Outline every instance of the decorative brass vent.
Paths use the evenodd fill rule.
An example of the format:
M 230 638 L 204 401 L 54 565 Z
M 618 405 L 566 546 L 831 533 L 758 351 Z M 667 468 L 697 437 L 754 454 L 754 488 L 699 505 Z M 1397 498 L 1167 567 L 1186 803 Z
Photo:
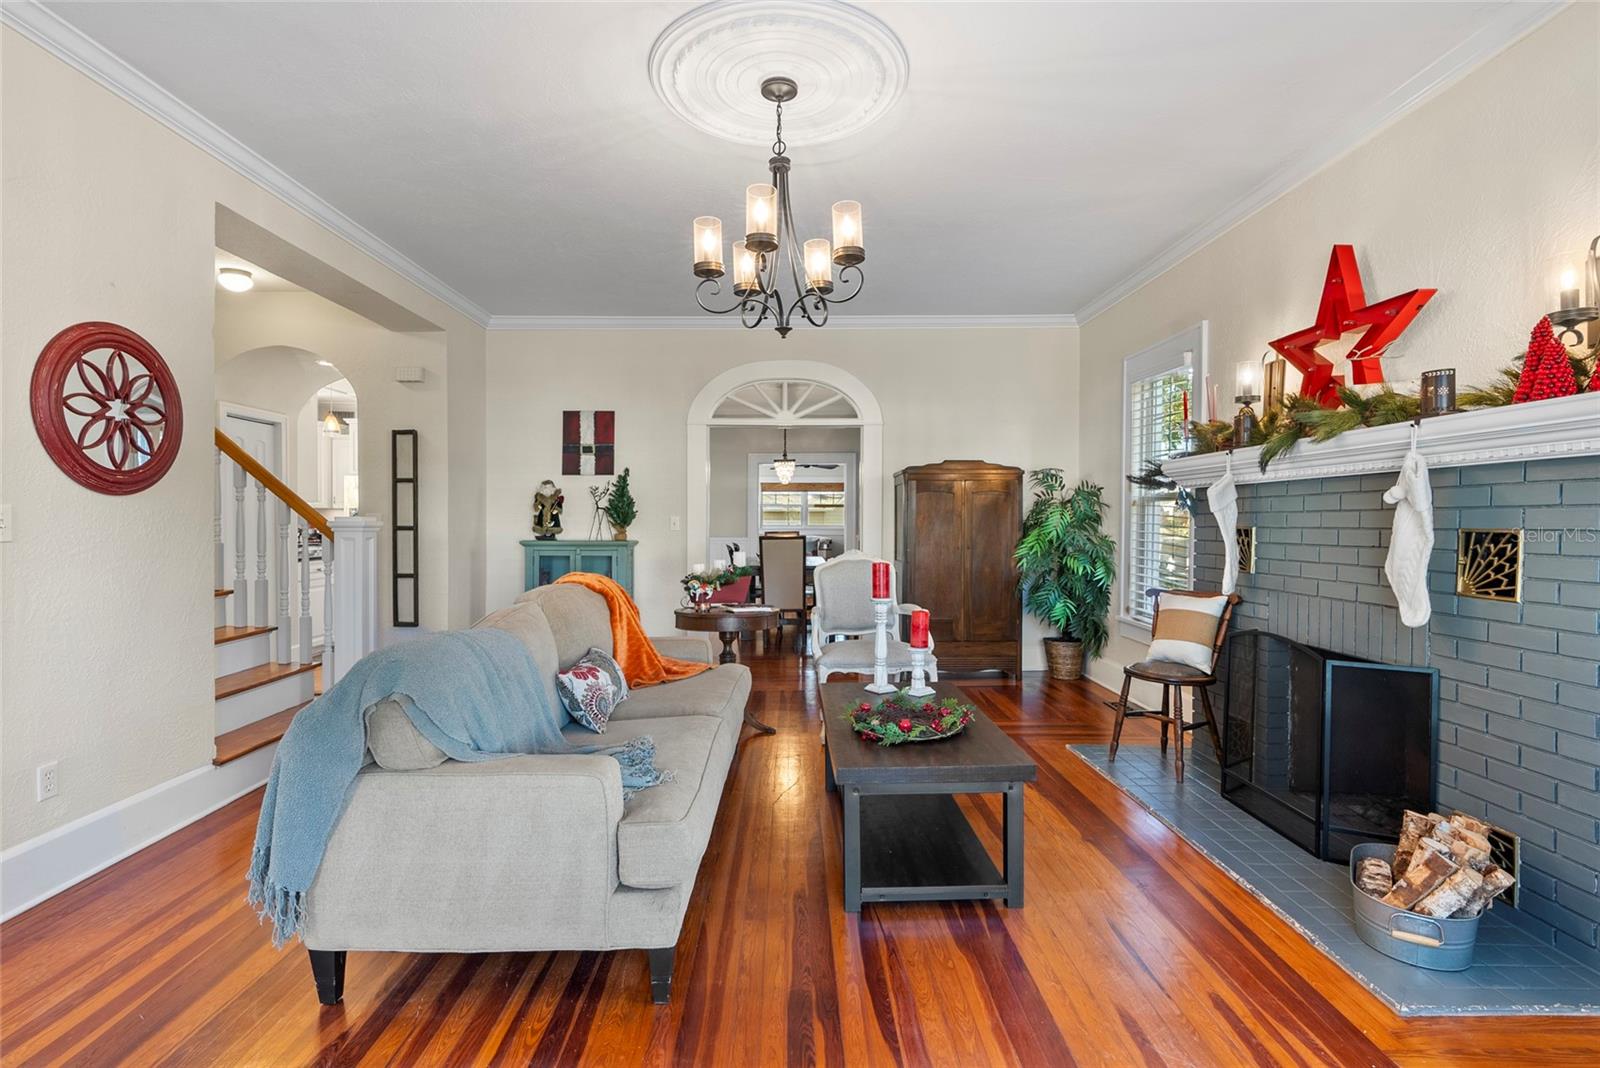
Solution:
M 1254 527 L 1237 527 L 1236 533 L 1239 573 L 1244 574 L 1254 573 L 1256 569 L 1256 543 Z
M 1488 600 L 1520 603 L 1522 599 L 1521 576 L 1523 549 L 1523 531 L 1519 529 L 1463 529 L 1459 531 L 1456 592 L 1461 595 Z
M 1491 827 L 1488 836 L 1490 843 L 1491 862 L 1511 875 L 1516 880 L 1504 896 L 1503 900 L 1514 907 L 1518 906 L 1520 898 L 1520 863 L 1521 859 L 1520 836 L 1514 833 L 1498 827 Z

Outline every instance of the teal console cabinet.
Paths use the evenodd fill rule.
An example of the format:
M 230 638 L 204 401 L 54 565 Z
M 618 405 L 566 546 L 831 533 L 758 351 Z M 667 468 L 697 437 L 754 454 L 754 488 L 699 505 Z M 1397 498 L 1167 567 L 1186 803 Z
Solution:
M 613 579 L 632 597 L 634 593 L 634 549 L 637 541 L 596 540 L 524 540 L 520 542 L 524 552 L 524 590 L 549 584 L 568 572 L 580 571 L 601 574 Z

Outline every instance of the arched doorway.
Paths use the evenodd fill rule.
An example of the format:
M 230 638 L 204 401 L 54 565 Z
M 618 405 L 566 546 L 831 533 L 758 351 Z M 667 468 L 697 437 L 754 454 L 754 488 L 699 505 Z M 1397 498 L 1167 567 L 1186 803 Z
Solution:
M 840 368 L 820 362 L 795 360 L 753 363 L 730 369 L 705 384 L 690 406 L 687 429 L 687 464 L 686 567 L 704 559 L 710 531 L 710 479 L 711 431 L 713 427 L 853 427 L 859 429 L 859 523 L 861 548 L 870 555 L 882 556 L 885 488 L 882 452 L 882 411 L 872 391 L 856 377 Z

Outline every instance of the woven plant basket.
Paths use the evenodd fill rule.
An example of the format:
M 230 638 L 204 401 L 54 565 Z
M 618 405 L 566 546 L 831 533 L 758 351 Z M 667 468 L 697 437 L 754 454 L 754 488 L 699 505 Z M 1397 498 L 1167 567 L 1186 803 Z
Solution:
M 1083 650 L 1081 642 L 1060 638 L 1045 638 L 1044 642 L 1050 678 L 1062 681 L 1072 681 L 1082 678 L 1083 658 Z

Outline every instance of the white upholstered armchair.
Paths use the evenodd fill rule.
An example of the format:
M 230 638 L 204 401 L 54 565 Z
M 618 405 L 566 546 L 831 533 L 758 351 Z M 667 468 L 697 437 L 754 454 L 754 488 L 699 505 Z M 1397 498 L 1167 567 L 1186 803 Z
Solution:
M 874 664 L 875 617 L 871 593 L 871 557 L 855 549 L 816 567 L 813 579 L 815 601 L 810 618 L 811 645 L 819 684 L 835 673 L 871 674 Z M 887 660 L 890 675 L 908 674 L 912 668 L 910 646 L 899 638 L 900 619 L 921 608 L 916 605 L 891 603 L 891 630 Z M 931 635 L 925 668 L 931 681 L 938 681 L 936 662 Z M 891 594 L 897 588 L 891 563 Z

